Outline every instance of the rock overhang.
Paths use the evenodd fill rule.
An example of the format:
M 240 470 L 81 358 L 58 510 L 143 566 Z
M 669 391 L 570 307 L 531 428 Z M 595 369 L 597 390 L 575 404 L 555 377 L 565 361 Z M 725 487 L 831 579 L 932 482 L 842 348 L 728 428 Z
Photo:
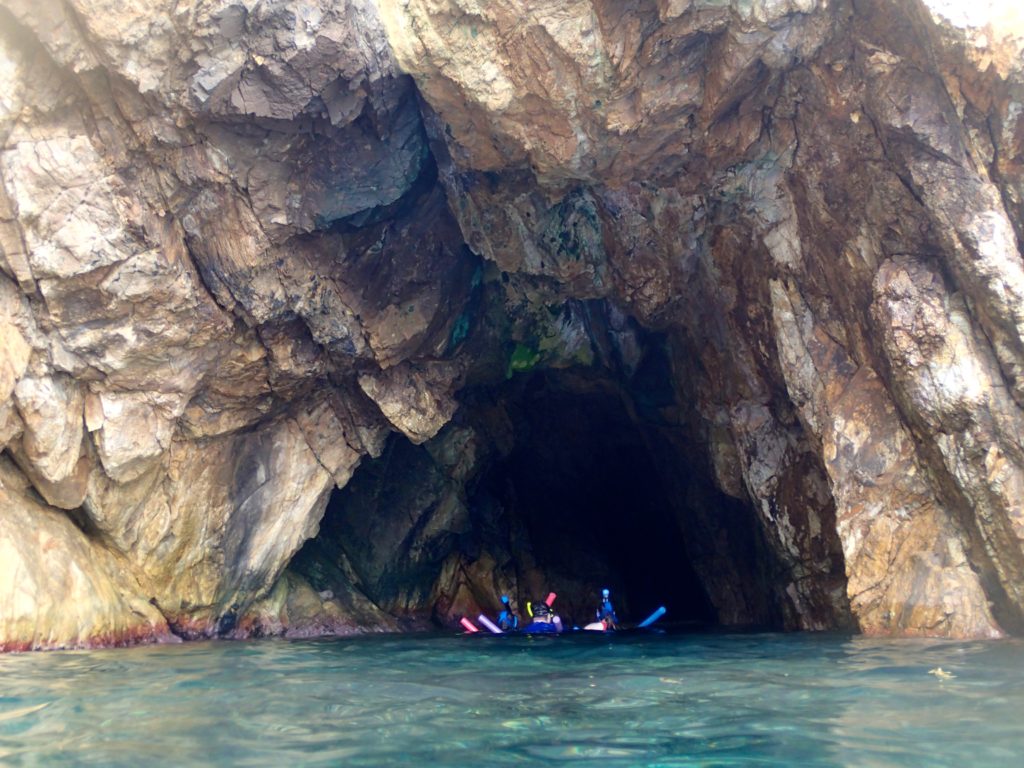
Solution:
M 12 394 L 0 408 L 2 445 L 45 499 L 88 523 L 94 542 L 130 562 L 125 589 L 154 603 L 190 635 L 394 626 L 356 598 L 320 598 L 284 566 L 319 524 L 331 484 L 342 486 L 398 432 L 429 449 L 458 415 L 471 389 L 541 369 L 600 368 L 610 349 L 627 368 L 649 330 L 665 334 L 676 397 L 690 409 L 679 434 L 696 443 L 712 487 L 740 504 L 777 562 L 789 563 L 784 625 L 835 626 L 815 605 L 844 603 L 864 632 L 987 636 L 1021 626 L 1019 385 L 1022 97 L 1016 27 L 935 22 L 936 6 L 802 2 L 521 3 L 515 6 L 405 2 L 222 7 L 168 18 L 138 6 L 107 28 L 76 3 L 53 10 L 64 24 L 46 24 L 29 4 L 8 1 L 3 41 L 8 89 L 0 214 L 5 280 L 4 348 Z M 32 386 L 63 394 L 59 418 L 40 420 L 30 404 Z M 232 481 L 267 474 L 254 491 Z M 814 568 L 834 585 L 815 592 Z

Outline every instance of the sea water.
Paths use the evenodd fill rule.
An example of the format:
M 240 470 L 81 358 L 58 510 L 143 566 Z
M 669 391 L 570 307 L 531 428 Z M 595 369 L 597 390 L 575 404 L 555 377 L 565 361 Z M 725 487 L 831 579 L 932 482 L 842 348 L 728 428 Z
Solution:
M 448 766 L 525 765 L 660 766 L 704 765 L 881 766 L 1010 766 L 1024 765 L 1024 643 L 893 640 L 809 634 L 723 634 L 701 633 L 579 635 L 558 637 L 440 636 L 387 636 L 307 641 L 213 642 L 113 650 L 0 656 L 0 765 Z

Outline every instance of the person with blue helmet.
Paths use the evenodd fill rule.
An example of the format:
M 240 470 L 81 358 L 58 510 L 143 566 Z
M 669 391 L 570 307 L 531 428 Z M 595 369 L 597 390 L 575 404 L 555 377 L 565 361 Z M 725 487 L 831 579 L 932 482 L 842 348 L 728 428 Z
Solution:
M 512 611 L 509 598 L 506 594 L 501 596 L 502 609 L 498 617 L 498 625 L 500 629 L 506 632 L 518 630 L 519 620 L 516 614 Z
M 601 595 L 601 601 L 599 607 L 596 612 L 596 617 L 598 621 L 604 624 L 606 629 L 616 629 L 618 621 L 615 611 L 610 599 L 610 592 L 608 588 L 603 588 Z

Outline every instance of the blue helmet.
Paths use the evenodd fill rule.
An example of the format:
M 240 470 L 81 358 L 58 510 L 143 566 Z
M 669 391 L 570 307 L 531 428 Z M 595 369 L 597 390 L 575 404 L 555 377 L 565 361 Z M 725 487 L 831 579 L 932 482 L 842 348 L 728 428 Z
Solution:
M 604 598 L 608 598 L 610 594 L 609 590 L 605 587 L 602 591 L 602 597 Z
M 501 598 L 501 602 L 506 605 L 509 603 L 509 597 L 506 595 L 502 595 Z

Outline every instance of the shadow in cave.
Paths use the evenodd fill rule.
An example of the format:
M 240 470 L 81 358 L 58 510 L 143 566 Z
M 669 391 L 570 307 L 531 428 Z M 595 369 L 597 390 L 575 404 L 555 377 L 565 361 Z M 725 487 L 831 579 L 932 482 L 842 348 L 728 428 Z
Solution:
M 573 391 L 555 382 L 552 374 L 537 373 L 524 382 L 506 406 L 516 435 L 513 450 L 486 470 L 475 493 L 497 499 L 502 509 L 524 525 L 529 550 L 537 569 L 550 584 L 530 586 L 530 574 L 519 575 L 536 597 L 549 587 L 560 594 L 559 609 L 580 624 L 590 621 L 600 587 L 610 587 L 622 620 L 640 621 L 660 605 L 665 605 L 674 621 L 713 623 L 716 614 L 697 575 L 689 563 L 685 539 L 652 453 L 652 438 L 635 422 L 619 392 L 598 382 L 575 381 L 585 391 Z
M 463 390 L 456 418 L 437 436 L 421 446 L 393 434 L 380 457 L 364 461 L 346 487 L 333 493 L 318 534 L 296 556 L 291 566 L 318 590 L 361 595 L 411 629 L 454 624 L 461 615 L 497 614 L 500 594 L 509 594 L 521 613 L 527 601 L 556 591 L 558 613 L 579 626 L 592 620 L 600 588 L 610 588 L 622 622 L 638 622 L 660 605 L 668 607 L 668 623 L 782 626 L 775 589 L 779 570 L 749 504 L 718 491 L 711 477 L 706 448 L 687 421 L 690 408 L 673 389 L 663 348 L 655 345 L 627 382 L 595 367 L 535 371 Z

